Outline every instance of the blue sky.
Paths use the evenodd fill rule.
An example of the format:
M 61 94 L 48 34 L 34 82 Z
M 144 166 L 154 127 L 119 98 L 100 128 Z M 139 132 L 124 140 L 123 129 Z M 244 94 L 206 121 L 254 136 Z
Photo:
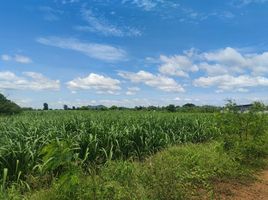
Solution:
M 0 12 L 0 85 L 0 91 L 22 106 L 28 106 L 40 108 L 45 101 L 53 108 L 62 108 L 63 104 L 74 106 L 103 104 L 108 106 L 115 105 L 132 107 L 138 105 L 162 105 L 173 104 L 180 105 L 189 102 L 201 105 L 207 104 L 220 105 L 224 104 L 226 99 L 233 99 L 240 103 L 247 103 L 258 100 L 268 103 L 268 1 L 264 0 L 228 0 L 224 1 L 212 0 L 89 0 L 48 0 L 44 1 L 28 0 L 19 1 L 15 0 L 1 1 Z

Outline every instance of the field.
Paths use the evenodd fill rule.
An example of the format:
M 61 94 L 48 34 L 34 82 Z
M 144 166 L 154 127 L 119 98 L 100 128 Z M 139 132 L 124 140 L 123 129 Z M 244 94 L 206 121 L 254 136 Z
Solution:
M 24 112 L 18 115 L 0 117 L 0 171 L 3 172 L 1 190 L 3 199 L 135 199 L 186 199 L 195 196 L 195 192 L 200 189 L 212 194 L 214 190 L 211 186 L 214 179 L 233 178 L 247 176 L 250 172 L 264 166 L 264 160 L 267 154 L 267 142 L 266 131 L 267 117 L 263 114 L 250 113 L 246 114 L 231 113 L 227 114 L 180 113 L 137 111 L 36 111 L 34 112 Z

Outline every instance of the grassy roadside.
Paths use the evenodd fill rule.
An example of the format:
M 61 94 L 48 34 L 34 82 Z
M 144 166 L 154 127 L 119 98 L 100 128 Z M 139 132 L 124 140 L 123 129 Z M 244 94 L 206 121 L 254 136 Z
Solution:
M 90 168 L 87 175 L 79 169 L 74 168 L 59 178 L 53 180 L 52 186 L 28 193 L 26 196 L 19 196 L 16 192 L 15 186 L 9 190 L 7 199 L 52 200 L 63 199 L 113 199 L 117 200 L 122 199 L 139 199 L 146 200 L 152 199 L 156 200 L 167 199 L 199 199 L 205 196 L 213 199 L 214 194 L 213 183 L 220 181 L 233 179 L 240 180 L 253 178 L 254 172 L 265 166 L 265 158 L 268 154 L 268 139 L 267 134 L 257 140 L 250 140 L 245 144 L 237 144 L 239 148 L 234 148 L 226 152 L 223 141 L 219 141 L 202 144 L 188 144 L 171 147 L 152 156 L 143 162 L 129 161 L 111 161 L 99 169 Z M 244 149 L 240 146 L 244 145 Z

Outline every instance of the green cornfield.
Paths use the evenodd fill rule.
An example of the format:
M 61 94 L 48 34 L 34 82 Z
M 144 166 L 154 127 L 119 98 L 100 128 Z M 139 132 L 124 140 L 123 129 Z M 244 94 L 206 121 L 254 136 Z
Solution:
M 215 114 L 186 114 L 159 112 L 109 111 L 98 112 L 92 111 L 49 111 L 47 112 L 25 112 L 19 115 L 6 117 L 0 117 L 0 171 L 7 170 L 9 180 L 13 180 L 22 179 L 29 174 L 36 173 L 40 171 L 53 170 L 58 168 L 67 162 L 75 160 L 83 166 L 87 166 L 93 164 L 104 164 L 107 160 L 128 159 L 142 160 L 147 156 L 169 146 L 188 142 L 195 143 L 204 142 L 217 137 L 220 133 L 216 125 Z

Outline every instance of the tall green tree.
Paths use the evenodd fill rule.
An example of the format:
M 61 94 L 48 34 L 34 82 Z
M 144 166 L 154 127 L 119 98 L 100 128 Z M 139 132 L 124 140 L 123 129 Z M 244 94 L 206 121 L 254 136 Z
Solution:
M 64 110 L 68 110 L 68 108 L 69 110 L 68 105 L 64 105 L 63 108 Z
M 43 110 L 48 110 L 49 109 L 48 104 L 49 103 L 44 103 L 43 106 Z

